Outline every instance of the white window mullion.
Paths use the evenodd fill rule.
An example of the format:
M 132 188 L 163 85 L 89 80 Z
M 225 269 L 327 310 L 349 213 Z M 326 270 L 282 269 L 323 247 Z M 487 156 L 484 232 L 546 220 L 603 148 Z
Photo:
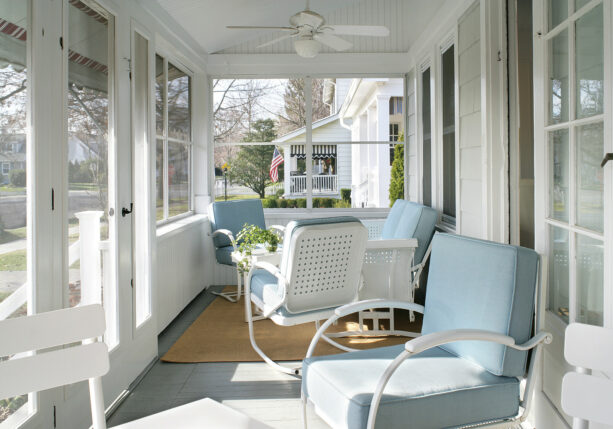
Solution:
M 312 134 L 312 78 L 306 76 L 304 85 L 305 99 L 305 105 L 306 125 L 305 129 L 306 133 L 305 137 L 306 137 L 305 151 L 306 157 L 306 177 L 307 205 L 307 209 L 313 209 L 312 184 L 313 171 L 312 164 L 312 155 L 313 151 Z
M 169 201 L 168 170 L 168 137 L 169 133 L 168 126 L 168 62 L 166 58 L 164 58 L 164 63 L 163 68 L 164 72 L 163 101 L 164 99 L 163 114 L 164 127 L 163 132 L 163 155 L 162 159 L 163 169 L 163 212 L 164 210 L 163 220 L 167 220 L 169 216 Z

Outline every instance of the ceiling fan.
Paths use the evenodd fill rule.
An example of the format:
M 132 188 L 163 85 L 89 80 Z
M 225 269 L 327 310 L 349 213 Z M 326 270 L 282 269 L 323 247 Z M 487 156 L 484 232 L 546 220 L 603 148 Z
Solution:
M 305 10 L 297 13 L 289 18 L 290 26 L 285 27 L 265 26 L 227 26 L 228 29 L 265 29 L 283 31 L 289 33 L 258 46 L 257 48 L 262 48 L 284 40 L 294 38 L 294 49 L 299 56 L 307 58 L 315 57 L 321 49 L 321 45 L 325 45 L 337 51 L 343 51 L 351 48 L 352 43 L 337 36 L 340 35 L 356 35 L 361 36 L 384 37 L 389 36 L 389 29 L 384 26 L 354 25 L 336 25 L 326 24 L 325 19 L 319 14 L 309 9 L 309 0 L 306 0 L 306 6 Z

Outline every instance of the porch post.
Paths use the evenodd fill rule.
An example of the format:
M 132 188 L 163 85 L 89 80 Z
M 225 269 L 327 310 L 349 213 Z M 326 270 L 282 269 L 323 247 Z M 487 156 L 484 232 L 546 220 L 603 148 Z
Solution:
M 101 280 L 100 235 L 100 219 L 103 213 L 102 211 L 85 211 L 75 214 L 79 222 L 80 260 L 81 304 L 92 304 L 101 302 Z
M 281 149 L 284 160 L 284 197 L 290 196 L 291 189 L 290 191 L 291 182 L 291 171 L 293 170 L 291 154 L 290 146 L 285 145 L 281 147 Z
M 389 207 L 390 164 L 390 152 L 389 145 L 379 144 L 375 146 L 377 156 L 376 160 L 377 166 L 378 187 L 377 192 L 378 197 L 377 202 L 378 207 Z M 377 104 L 377 141 L 389 141 L 389 107 L 390 95 L 377 95 L 376 106 Z

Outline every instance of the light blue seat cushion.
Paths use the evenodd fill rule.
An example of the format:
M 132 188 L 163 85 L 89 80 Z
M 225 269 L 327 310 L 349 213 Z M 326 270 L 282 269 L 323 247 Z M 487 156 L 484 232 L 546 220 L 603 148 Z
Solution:
M 391 379 L 385 390 L 377 416 L 376 427 L 386 429 L 402 428 L 437 429 L 515 416 L 519 408 L 519 384 L 516 378 L 495 376 L 477 365 L 439 348 L 435 348 L 410 358 L 403 362 Z M 400 345 L 336 355 L 310 358 L 303 362 L 303 390 L 318 409 L 337 428 L 360 429 L 366 427 L 371 399 L 379 379 L 392 360 L 402 351 L 404 346 Z
M 398 199 L 394 204 L 384 224 L 381 234 L 381 239 L 399 239 L 416 238 L 418 241 L 418 247 L 415 252 L 414 263 L 420 263 L 421 262 L 433 236 L 438 215 L 435 209 L 416 203 Z
M 212 232 L 221 229 L 226 229 L 231 231 L 235 238 L 245 224 L 255 225 L 263 229 L 266 229 L 264 214 L 261 200 L 257 199 L 248 199 L 244 200 L 222 201 L 212 203 L 209 214 Z M 230 239 L 223 235 L 217 235 L 212 239 L 216 248 L 227 246 L 231 245 Z
M 234 266 L 236 265 L 232 260 L 231 254 L 234 250 L 233 246 L 229 245 L 231 246 L 227 246 L 221 247 L 216 249 L 215 253 L 217 262 L 224 265 L 229 265 Z
M 251 294 L 258 298 L 260 302 L 269 305 L 276 305 L 279 301 L 283 299 L 283 293 L 282 288 L 279 287 L 277 278 L 275 276 L 264 270 L 256 270 L 253 274 L 251 280 Z M 333 312 L 335 308 L 321 310 L 317 310 L 295 314 L 289 312 L 283 305 L 274 313 L 286 319 L 290 319 L 293 317 L 301 316 L 318 313 Z M 331 314 L 322 317 L 322 319 L 329 317 Z
M 530 339 L 534 310 L 534 300 L 538 266 L 538 255 L 533 250 L 455 235 L 437 233 L 434 237 L 431 257 L 423 323 L 422 334 L 455 329 L 480 329 L 492 331 L 513 337 L 518 344 Z M 495 375 L 524 376 L 527 353 L 489 342 L 456 342 L 442 346 L 446 351 L 477 363 Z

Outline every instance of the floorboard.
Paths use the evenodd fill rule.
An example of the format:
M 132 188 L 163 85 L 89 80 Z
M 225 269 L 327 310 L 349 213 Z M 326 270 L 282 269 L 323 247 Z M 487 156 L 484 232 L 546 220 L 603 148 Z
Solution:
M 300 404 L 300 378 L 280 373 L 264 363 L 208 363 L 186 364 L 167 363 L 158 360 L 107 421 L 110 427 L 130 421 L 196 400 L 207 397 L 214 399 L 278 429 L 293 429 L 302 428 Z M 198 295 L 160 335 L 158 339 L 159 356 L 163 356 L 172 345 L 201 313 L 215 298 L 210 289 Z M 308 418 L 308 429 L 328 429 L 330 428 L 309 409 Z

